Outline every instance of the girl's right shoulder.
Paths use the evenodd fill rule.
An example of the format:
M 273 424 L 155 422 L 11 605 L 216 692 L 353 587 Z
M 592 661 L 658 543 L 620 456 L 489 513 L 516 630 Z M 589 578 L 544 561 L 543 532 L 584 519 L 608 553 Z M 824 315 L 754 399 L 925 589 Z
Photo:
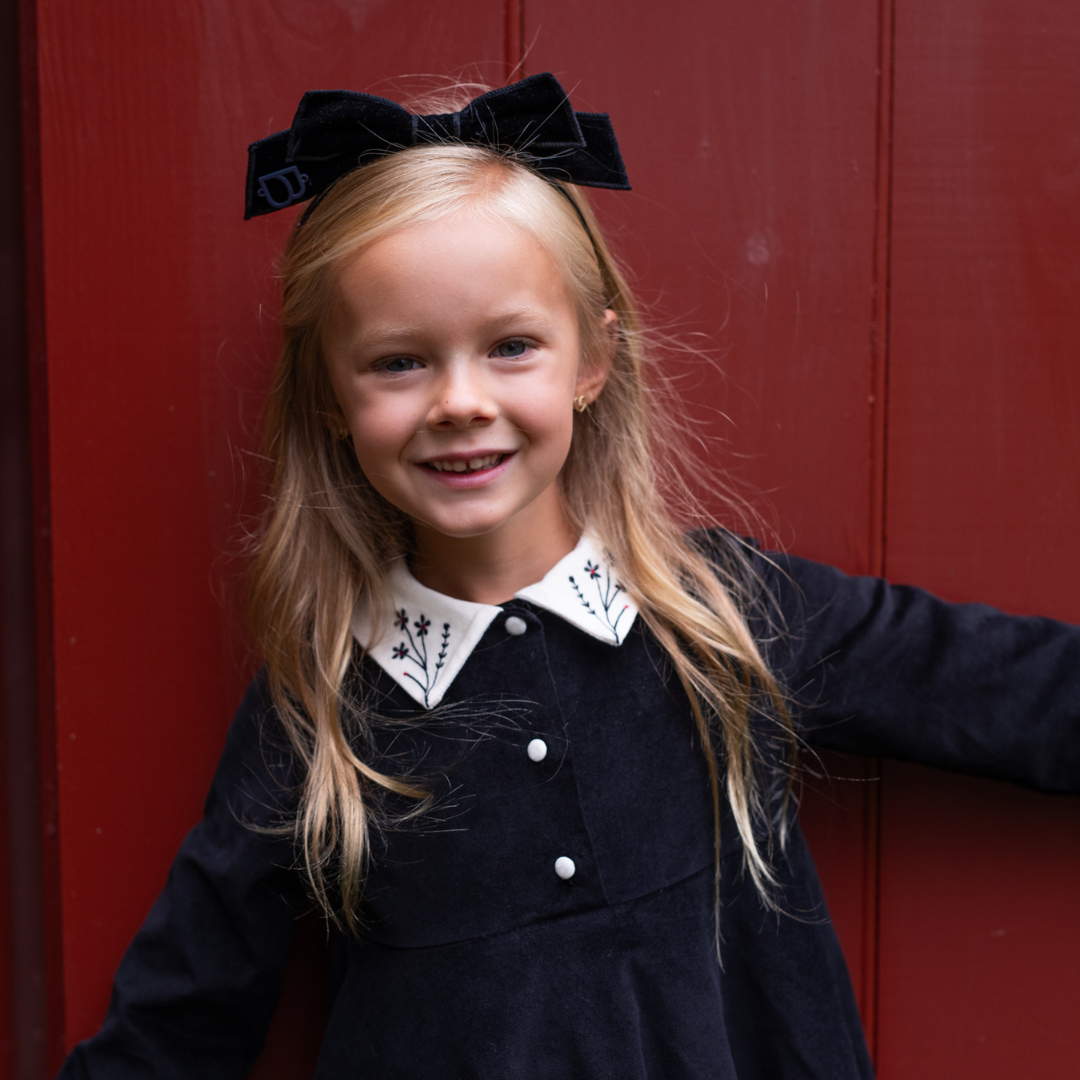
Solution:
M 260 670 L 251 681 L 228 729 L 224 746 L 205 805 L 205 816 L 209 818 L 225 813 L 255 830 L 278 829 L 295 814 L 302 771 L 272 699 L 265 670 Z

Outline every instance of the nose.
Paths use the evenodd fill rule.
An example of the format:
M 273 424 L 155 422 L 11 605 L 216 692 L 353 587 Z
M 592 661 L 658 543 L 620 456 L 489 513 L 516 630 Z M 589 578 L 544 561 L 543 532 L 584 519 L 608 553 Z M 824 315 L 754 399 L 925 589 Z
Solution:
M 464 360 L 447 365 L 435 386 L 435 393 L 428 417 L 428 427 L 433 429 L 462 428 L 490 423 L 497 417 L 497 405 L 481 373 L 474 364 Z

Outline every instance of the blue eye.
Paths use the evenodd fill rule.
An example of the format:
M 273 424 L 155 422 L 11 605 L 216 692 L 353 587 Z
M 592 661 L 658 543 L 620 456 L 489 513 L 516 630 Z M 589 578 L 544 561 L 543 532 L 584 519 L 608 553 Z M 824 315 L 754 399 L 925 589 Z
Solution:
M 515 339 L 503 343 L 497 346 L 493 351 L 493 355 L 502 358 L 517 358 L 524 354 L 529 345 L 524 341 L 519 339 Z
M 392 373 L 403 373 L 412 370 L 420 365 L 415 359 L 410 357 L 395 357 L 386 361 L 382 365 L 383 370 Z

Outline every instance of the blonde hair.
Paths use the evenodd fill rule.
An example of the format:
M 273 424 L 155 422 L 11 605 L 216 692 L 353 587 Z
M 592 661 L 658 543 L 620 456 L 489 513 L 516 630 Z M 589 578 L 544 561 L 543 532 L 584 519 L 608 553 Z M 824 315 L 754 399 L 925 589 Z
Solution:
M 710 771 L 715 822 L 718 890 L 721 789 L 726 793 L 744 848 L 746 870 L 768 901 L 772 844 L 786 837 L 791 774 L 778 792 L 760 775 L 765 756 L 753 730 L 764 720 L 778 725 L 789 750 L 778 755 L 793 766 L 794 742 L 784 700 L 744 618 L 753 584 L 735 543 L 724 556 L 687 537 L 665 503 L 665 495 L 686 506 L 695 500 L 669 452 L 670 422 L 653 383 L 646 383 L 644 338 L 639 313 L 584 195 L 567 185 L 561 191 L 517 159 L 481 148 L 447 144 L 412 147 L 360 168 L 339 181 L 293 232 L 283 258 L 283 348 L 270 393 L 264 447 L 271 465 L 270 497 L 252 573 L 249 620 L 265 661 L 271 697 L 304 771 L 299 808 L 292 824 L 313 895 L 328 915 L 355 929 L 373 805 L 386 790 L 415 797 L 421 810 L 423 791 L 412 779 L 381 774 L 363 760 L 372 715 L 363 702 L 344 695 L 346 676 L 358 649 L 349 627 L 357 601 L 389 615 L 386 564 L 410 548 L 410 524 L 403 514 L 376 493 L 361 471 L 349 443 L 333 437 L 326 422 L 337 410 L 321 350 L 321 332 L 335 296 L 335 274 L 344 259 L 397 228 L 456 214 L 486 215 L 514 224 L 534 236 L 555 261 L 578 312 L 585 365 L 612 346 L 601 325 L 605 308 L 619 315 L 613 365 L 603 391 L 585 413 L 575 415 L 571 449 L 560 476 L 567 517 L 579 531 L 588 527 L 606 546 L 648 629 L 666 652 L 685 690 Z

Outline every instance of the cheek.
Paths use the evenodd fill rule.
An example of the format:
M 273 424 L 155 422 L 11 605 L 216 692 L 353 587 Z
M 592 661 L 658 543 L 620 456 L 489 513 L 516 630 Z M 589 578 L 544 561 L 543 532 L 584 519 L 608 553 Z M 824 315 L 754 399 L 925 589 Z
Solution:
M 399 401 L 375 402 L 354 399 L 346 408 L 346 417 L 353 435 L 353 445 L 359 463 L 365 472 L 385 465 L 398 458 L 418 426 L 412 411 Z
M 514 423 L 530 437 L 530 441 L 536 444 L 553 442 L 557 443 L 568 442 L 572 431 L 572 411 L 568 389 L 560 384 L 551 384 L 544 386 L 533 386 L 514 401 L 511 407 L 511 415 Z
M 573 413 L 567 402 L 565 393 L 552 394 L 549 400 L 531 399 L 517 419 L 518 425 L 527 436 L 534 468 L 534 482 L 544 487 L 553 482 L 562 470 L 569 453 L 573 434 Z

